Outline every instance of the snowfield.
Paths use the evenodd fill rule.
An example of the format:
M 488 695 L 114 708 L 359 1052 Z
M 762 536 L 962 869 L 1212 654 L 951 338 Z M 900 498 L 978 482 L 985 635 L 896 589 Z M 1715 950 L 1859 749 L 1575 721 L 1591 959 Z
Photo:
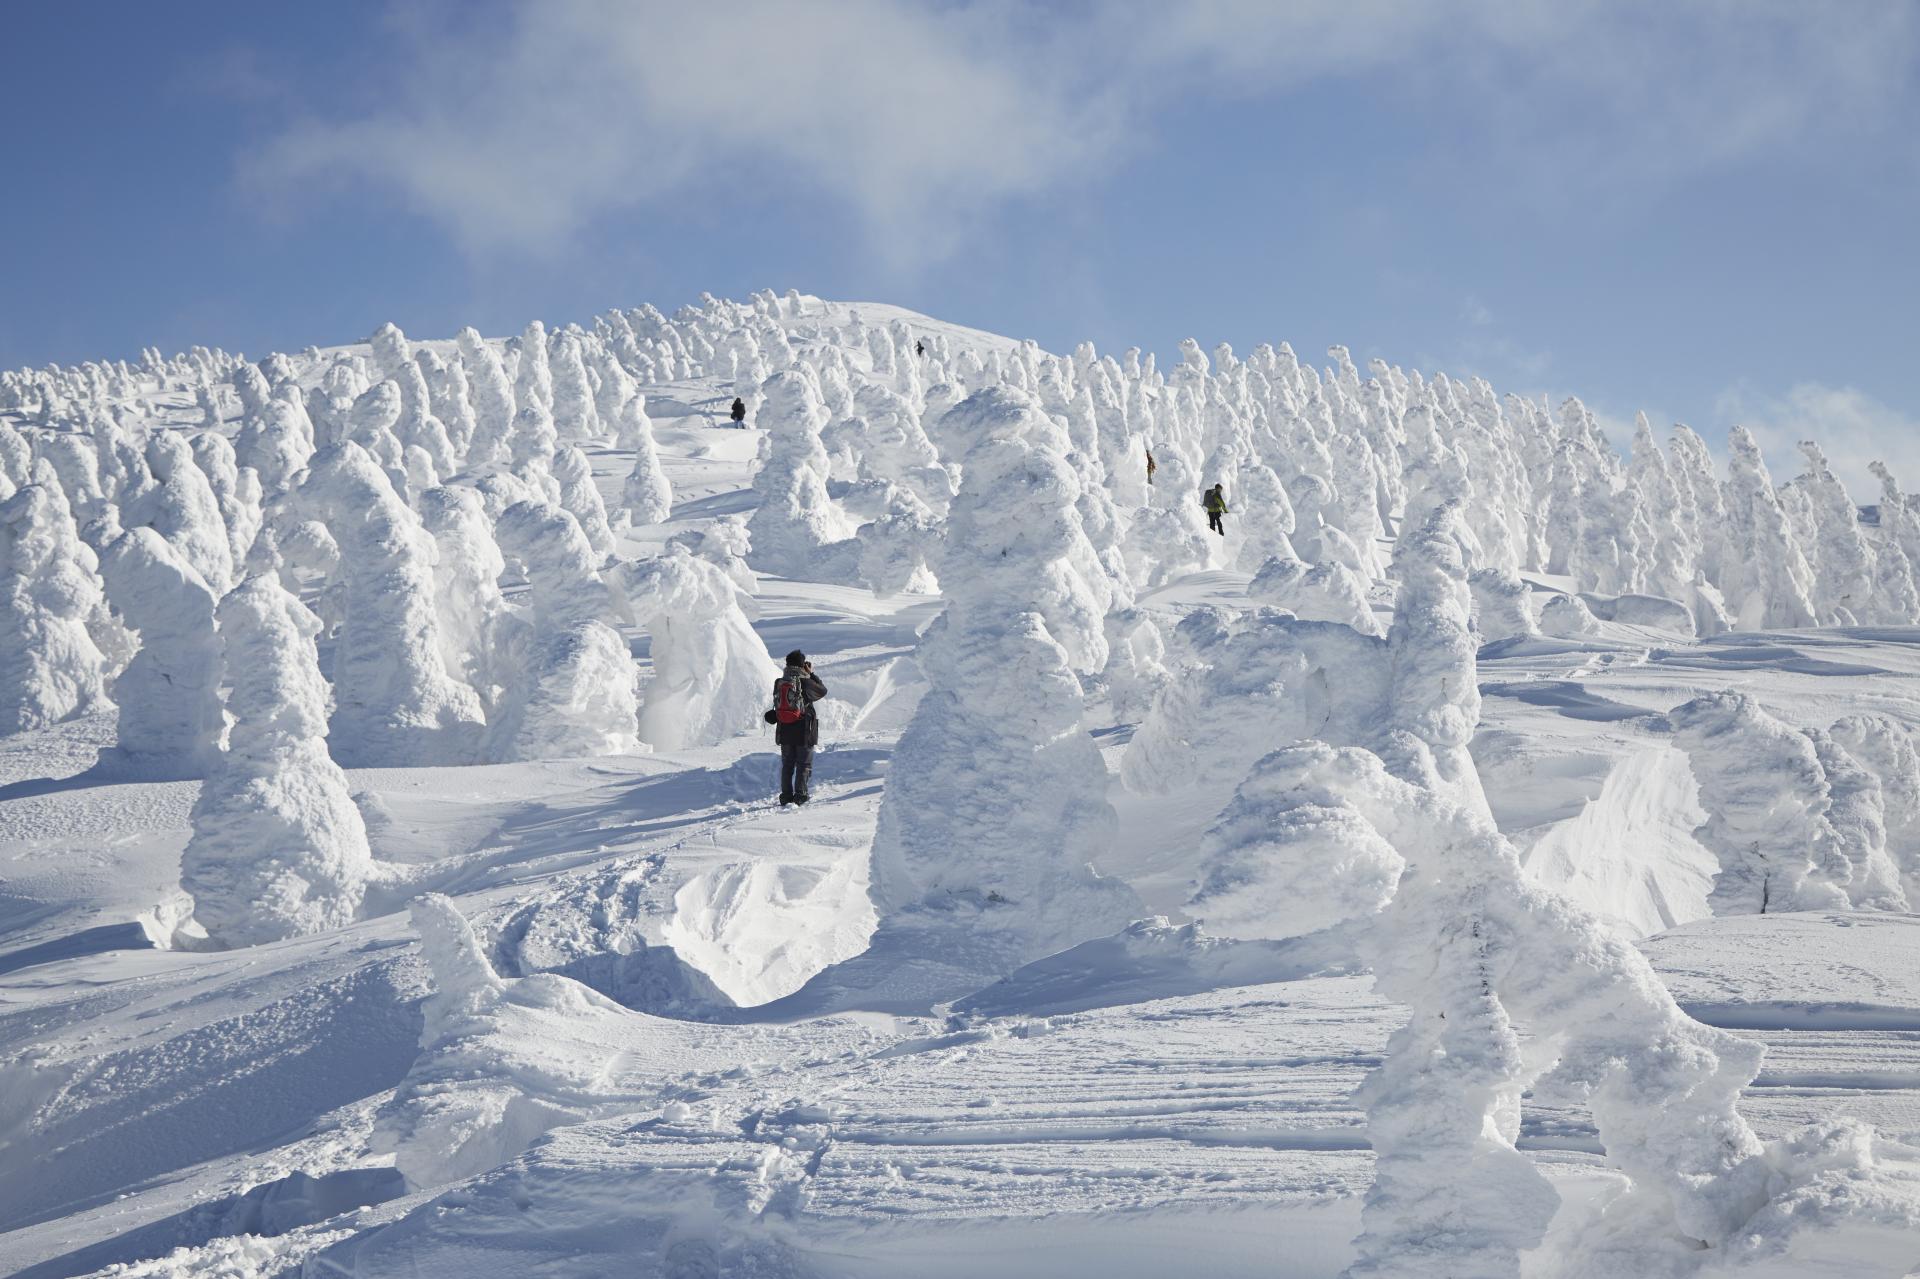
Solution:
M 494 338 L 415 341 L 386 325 L 366 343 L 248 360 L 215 350 L 0 375 L 0 1272 L 23 1276 L 879 1278 L 889 1276 L 1906 1276 L 1920 1266 L 1920 514 L 1894 478 L 1858 508 L 1810 442 L 1790 483 L 1737 430 L 1722 466 L 1686 428 L 1618 454 L 1577 399 L 1556 408 L 1331 352 L 1320 370 L 1278 350 L 1060 355 L 895 308 L 768 293 Z M 810 805 L 781 810 L 768 699 L 779 656 L 798 646 L 828 685 Z M 1198 495 L 1222 481 L 1231 506 L 1224 538 L 1208 531 Z

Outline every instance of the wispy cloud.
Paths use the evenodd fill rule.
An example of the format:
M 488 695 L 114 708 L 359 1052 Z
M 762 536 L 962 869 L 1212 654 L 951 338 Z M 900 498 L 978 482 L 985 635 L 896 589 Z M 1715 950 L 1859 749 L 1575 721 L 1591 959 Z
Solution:
M 982 211 L 1115 169 L 1134 153 L 1162 108 L 1190 94 L 1261 97 L 1330 77 L 1365 75 L 1398 99 L 1470 113 L 1478 145 L 1510 149 L 1526 185 L 1660 181 L 1884 118 L 1910 86 L 1920 8 L 1902 0 L 1706 0 L 1679 7 L 1656 0 L 1454 0 L 1151 3 L 1025 5 L 997 0 L 841 0 L 818 6 L 759 0 L 689 5 L 672 0 L 507 0 L 500 21 L 454 7 L 445 22 L 396 22 L 397 66 L 371 104 L 357 113 L 323 111 L 288 127 L 243 162 L 255 190 L 309 199 L 317 181 L 371 183 L 445 226 L 468 248 L 538 247 L 608 213 L 690 198 L 722 199 L 742 185 L 841 200 L 885 250 L 945 252 Z
M 1874 460 L 1884 461 L 1909 488 L 1920 488 L 1920 422 L 1859 389 L 1806 382 L 1794 385 L 1781 395 L 1765 394 L 1745 385 L 1727 389 L 1716 399 L 1715 412 L 1721 428 L 1744 424 L 1756 435 L 1779 482 L 1799 472 L 1801 459 L 1797 444 L 1805 438 L 1819 441 L 1835 472 L 1858 501 L 1876 501 L 1880 483 L 1867 470 Z

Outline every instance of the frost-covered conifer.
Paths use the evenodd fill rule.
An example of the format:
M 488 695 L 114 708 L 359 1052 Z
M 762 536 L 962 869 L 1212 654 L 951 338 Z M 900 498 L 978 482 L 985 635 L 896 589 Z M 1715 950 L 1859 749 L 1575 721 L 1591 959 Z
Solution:
M 0 476 L 4 476 L 16 490 L 31 483 L 32 447 L 22 434 L 4 419 L 0 419 Z
M 599 571 L 602 561 L 571 514 L 553 504 L 535 500 L 516 502 L 500 515 L 494 531 L 499 548 L 525 575 L 536 628 L 544 633 L 579 621 L 608 616 L 612 602 Z
M 1557 594 L 1547 600 L 1540 610 L 1538 628 L 1541 633 L 1555 638 L 1577 640 L 1592 638 L 1600 633 L 1599 622 L 1585 601 L 1579 595 Z
M 534 639 L 535 663 L 509 687 L 489 732 L 489 757 L 502 762 L 636 753 L 645 749 L 635 733 L 638 713 L 637 671 L 626 642 L 613 628 L 598 620 L 579 620 Z
M 442 659 L 435 602 L 434 541 L 365 451 L 351 442 L 317 453 L 297 494 L 298 510 L 323 522 L 340 547 L 340 571 L 345 579 L 345 619 L 335 647 L 333 675 L 336 702 L 331 733 L 335 757 L 352 766 L 449 764 L 470 760 L 482 714 L 475 691 L 448 674 Z
M 558 503 L 559 487 L 553 476 L 553 466 L 558 440 L 550 415 L 536 404 L 523 407 L 516 412 L 512 440 L 512 465 L 515 476 L 532 485 L 546 500 Z
M 1906 911 L 1909 907 L 1898 866 L 1888 847 L 1884 792 L 1876 773 L 1853 756 L 1847 747 L 1830 734 L 1816 729 L 1807 731 L 1827 785 L 1829 803 L 1824 815 L 1827 839 L 1819 854 L 1823 870 L 1844 889 L 1850 904 L 1857 909 Z
M 453 472 L 463 469 L 477 425 L 465 365 L 458 357 L 449 363 L 432 350 L 420 350 L 414 356 L 429 391 L 431 413 L 443 426 L 451 451 Z
M 563 329 L 555 335 L 550 364 L 553 399 L 552 411 L 557 432 L 564 443 L 571 445 L 602 440 L 607 432 L 599 418 L 578 335 Z
M 76 521 L 83 529 L 102 514 L 108 500 L 101 476 L 100 455 L 92 437 L 69 431 L 49 431 L 39 433 L 34 443 L 35 455 L 50 464 Z
M 646 412 L 644 396 L 636 392 L 625 401 L 620 410 L 617 447 L 634 452 L 634 461 L 623 487 L 621 506 L 628 522 L 634 525 L 661 524 L 670 516 L 672 505 L 672 489 L 659 460 L 654 440 L 651 421 Z
M 1881 814 L 1888 855 L 1898 870 L 1908 903 L 1920 901 L 1920 744 L 1913 730 L 1896 720 L 1880 715 L 1855 715 L 1841 720 L 1831 728 L 1831 738 L 1858 764 L 1872 774 L 1878 784 Z
M 1368 635 L 1382 635 L 1383 628 L 1374 616 L 1361 579 L 1345 566 L 1330 562 L 1312 566 L 1290 558 L 1273 557 L 1264 563 L 1246 588 L 1250 599 L 1291 612 L 1302 620 L 1340 623 Z
M 154 530 L 143 526 L 123 533 L 101 555 L 101 571 L 110 604 L 139 638 L 139 649 L 113 683 L 113 697 L 119 709 L 116 747 L 108 763 L 143 777 L 191 778 L 203 776 L 217 754 L 225 728 L 219 695 L 220 655 L 214 629 L 215 597 L 203 578 Z
M 614 540 L 602 498 L 594 482 L 590 465 L 584 453 L 577 446 L 565 445 L 556 451 L 553 462 L 553 477 L 559 488 L 560 505 L 574 516 L 596 554 L 604 558 L 613 554 Z
M 883 915 L 882 927 L 952 938 L 951 949 L 925 957 L 976 972 L 1008 971 L 1040 955 L 1116 930 L 1138 905 L 1124 884 L 1099 878 L 1087 867 L 1110 840 L 1115 821 L 1098 752 L 1080 726 L 1081 694 L 1065 651 L 1049 632 L 1047 599 L 1067 575 L 1073 529 L 1065 519 L 1040 518 L 1073 483 L 1067 464 L 1022 439 L 1020 414 L 985 411 L 977 404 L 972 415 L 988 429 L 967 453 L 938 569 L 949 590 L 946 611 L 924 637 L 918 659 L 932 684 L 899 741 L 873 845 L 872 894 Z
M 1648 541 L 1645 590 L 1684 601 L 1689 596 L 1698 556 L 1698 532 L 1687 524 L 1687 510 L 1672 468 L 1653 435 L 1651 425 L 1644 412 L 1637 415 L 1628 476 L 1633 501 L 1646 520 Z
M 366 453 L 389 479 L 390 484 L 403 499 L 410 495 L 405 449 L 395 432 L 404 410 L 402 394 L 398 384 L 389 379 L 371 386 L 353 402 L 347 414 L 346 441 L 353 443 Z
M 525 645 L 517 633 L 524 624 L 510 612 L 499 585 L 505 564 L 479 493 L 469 488 L 437 487 L 422 492 L 418 505 L 422 523 L 435 540 L 434 580 L 441 652 L 446 670 L 475 690 L 486 708 L 495 707 L 503 686 L 513 677 L 509 655 Z
M 671 750 L 714 745 L 740 732 L 756 730 L 771 687 L 780 672 L 741 606 L 738 588 L 721 568 L 692 554 L 685 545 L 672 545 L 660 557 L 623 564 L 614 576 L 629 611 L 650 634 L 653 671 L 640 712 L 639 736 L 656 749 Z
M 515 371 L 515 397 L 517 410 L 536 408 L 551 421 L 554 408 L 553 387 L 549 359 L 549 341 L 544 325 L 536 320 L 529 324 L 520 339 L 518 367 Z
M 1716 914 L 1772 912 L 1846 907 L 1845 888 L 1816 859 L 1831 837 L 1824 819 L 1829 800 L 1827 778 L 1808 736 L 1774 718 L 1747 694 L 1729 692 L 1702 696 L 1670 712 L 1679 745 L 1687 752 L 1709 820 L 1696 834 L 1721 862 L 1709 900 Z
M 104 659 L 88 629 L 88 620 L 101 610 L 103 598 L 93 551 L 83 543 L 62 498 L 46 483 L 28 483 L 0 503 L 0 734 L 15 733 L 59 722 L 108 704 L 103 675 Z
M 351 922 L 359 910 L 372 865 L 363 820 L 351 798 L 346 777 L 327 752 L 328 689 L 314 653 L 319 620 L 268 575 L 248 579 L 219 602 L 218 617 L 232 726 L 228 745 L 205 782 L 192 812 L 193 835 L 182 855 L 181 886 L 194 898 L 194 918 L 215 941 L 233 947 L 322 932 Z
M 1716 581 L 1737 624 L 1743 629 L 1813 626 L 1817 623 L 1810 595 L 1811 573 L 1772 485 L 1756 440 L 1745 427 L 1734 427 L 1729 436 L 1729 478 L 1725 486 L 1727 553 Z
M 1233 523 L 1228 540 L 1239 539 L 1235 565 L 1242 571 L 1256 572 L 1271 558 L 1293 559 L 1296 553 L 1290 537 L 1295 525 L 1295 515 L 1283 484 L 1271 468 L 1258 462 L 1252 462 L 1239 468 L 1240 483 L 1236 505 L 1241 517 Z
M 400 388 L 402 409 L 393 431 L 405 451 L 420 450 L 431 464 L 434 480 L 423 483 L 424 475 L 415 481 L 417 487 L 431 487 L 438 477 L 449 476 L 458 469 L 458 458 L 444 425 L 432 412 L 431 394 L 420 364 L 407 358 L 390 378 Z
M 145 460 L 158 485 L 132 506 L 122 503 L 122 522 L 126 527 L 149 526 L 161 533 L 216 594 L 225 590 L 231 582 L 234 566 L 231 541 L 212 485 L 196 463 L 190 443 L 179 432 L 158 430 L 148 438 Z
M 488 757 L 500 761 L 599 755 L 637 751 L 637 671 L 624 640 L 601 619 L 611 613 L 612 599 L 598 569 L 601 562 L 571 514 L 543 501 L 522 501 L 503 511 L 494 531 L 501 550 L 528 578 L 532 621 L 509 654 L 515 667 L 488 733 Z
M 1470 574 L 1469 583 L 1472 596 L 1474 629 L 1484 643 L 1510 638 L 1536 635 L 1540 633 L 1531 602 L 1531 587 L 1510 569 L 1484 568 Z
M 1079 484 L 1067 456 L 1069 444 L 1063 431 L 1046 416 L 1032 396 L 1000 388 L 975 394 L 949 412 L 946 418 L 968 439 L 1008 438 L 1028 443 L 1034 465 L 1017 478 L 1030 503 L 1022 508 L 1021 520 L 1037 545 L 1061 545 L 1066 553 L 1057 566 L 1044 558 L 1030 596 L 1033 607 L 1042 613 L 1049 635 L 1067 651 L 1073 668 L 1084 675 L 1099 671 L 1106 663 L 1104 616 L 1117 599 L 1104 567 L 1080 526 L 1078 515 Z M 949 522 L 948 538 L 955 534 Z
M 736 515 L 709 521 L 695 528 L 684 530 L 669 539 L 669 545 L 684 544 L 695 554 L 722 569 L 740 589 L 740 602 L 743 609 L 749 610 L 749 616 L 756 616 L 757 603 L 752 597 L 758 586 L 758 577 L 746 563 L 749 541 L 745 528 L 745 517 Z
M 403 366 L 412 362 L 413 347 L 401 330 L 390 321 L 380 325 L 369 338 L 369 347 L 376 380 L 397 379 Z
M 254 469 L 264 494 L 278 494 L 288 487 L 316 448 L 315 431 L 307 409 L 297 396 L 275 393 L 258 414 L 249 416 L 232 442 L 237 466 Z
M 511 456 L 511 438 L 516 407 L 513 390 L 497 352 L 483 340 L 475 329 L 463 328 L 458 336 L 458 346 L 473 405 L 474 431 L 463 459 L 463 469 L 481 474 L 506 463 Z
M 825 548 L 848 541 L 855 530 L 826 490 L 827 460 L 819 435 L 828 418 L 813 377 L 802 368 L 774 374 L 763 386 L 765 401 L 757 420 L 767 428 L 762 461 L 752 480 L 759 504 L 747 525 L 751 540 L 750 563 L 758 570 L 801 580 L 827 569 Z
M 213 491 L 227 535 L 231 563 L 236 574 L 245 561 L 259 530 L 263 517 L 261 484 L 257 473 L 239 466 L 235 450 L 224 436 L 202 431 L 192 438 L 192 450 L 195 461 Z
M 1806 494 L 1814 524 L 1814 536 L 1807 547 L 1814 607 L 1823 623 L 1848 625 L 1869 621 L 1905 623 L 1920 620 L 1913 615 L 1886 616 L 1875 597 L 1873 552 L 1861 531 L 1857 509 L 1837 477 L 1833 475 L 1823 451 L 1811 440 L 1799 443 L 1808 467 L 1798 486 Z
M 248 416 L 256 414 L 263 409 L 271 392 L 271 386 L 260 370 L 253 365 L 242 363 L 235 368 L 229 378 L 239 400 L 242 414 Z

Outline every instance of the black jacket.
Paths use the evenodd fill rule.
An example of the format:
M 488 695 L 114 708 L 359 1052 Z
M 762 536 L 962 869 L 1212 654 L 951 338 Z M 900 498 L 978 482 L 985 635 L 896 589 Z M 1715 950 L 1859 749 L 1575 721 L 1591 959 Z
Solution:
M 817 675 L 796 667 L 786 667 L 782 679 L 797 674 L 801 676 L 807 707 L 804 716 L 793 724 L 776 724 L 776 743 L 783 745 L 793 742 L 813 746 L 818 744 L 818 717 L 812 705 L 827 695 L 827 688 Z M 776 703 L 778 687 L 776 682 Z

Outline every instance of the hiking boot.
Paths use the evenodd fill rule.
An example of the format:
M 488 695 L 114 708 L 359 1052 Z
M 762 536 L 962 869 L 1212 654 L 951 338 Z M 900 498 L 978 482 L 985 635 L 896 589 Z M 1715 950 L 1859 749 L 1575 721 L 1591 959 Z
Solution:
M 810 802 L 810 795 L 806 794 L 797 794 L 792 798 L 795 804 L 803 805 Z
M 795 797 L 787 793 L 783 793 L 779 795 L 779 802 L 781 806 L 788 806 L 795 802 Z

